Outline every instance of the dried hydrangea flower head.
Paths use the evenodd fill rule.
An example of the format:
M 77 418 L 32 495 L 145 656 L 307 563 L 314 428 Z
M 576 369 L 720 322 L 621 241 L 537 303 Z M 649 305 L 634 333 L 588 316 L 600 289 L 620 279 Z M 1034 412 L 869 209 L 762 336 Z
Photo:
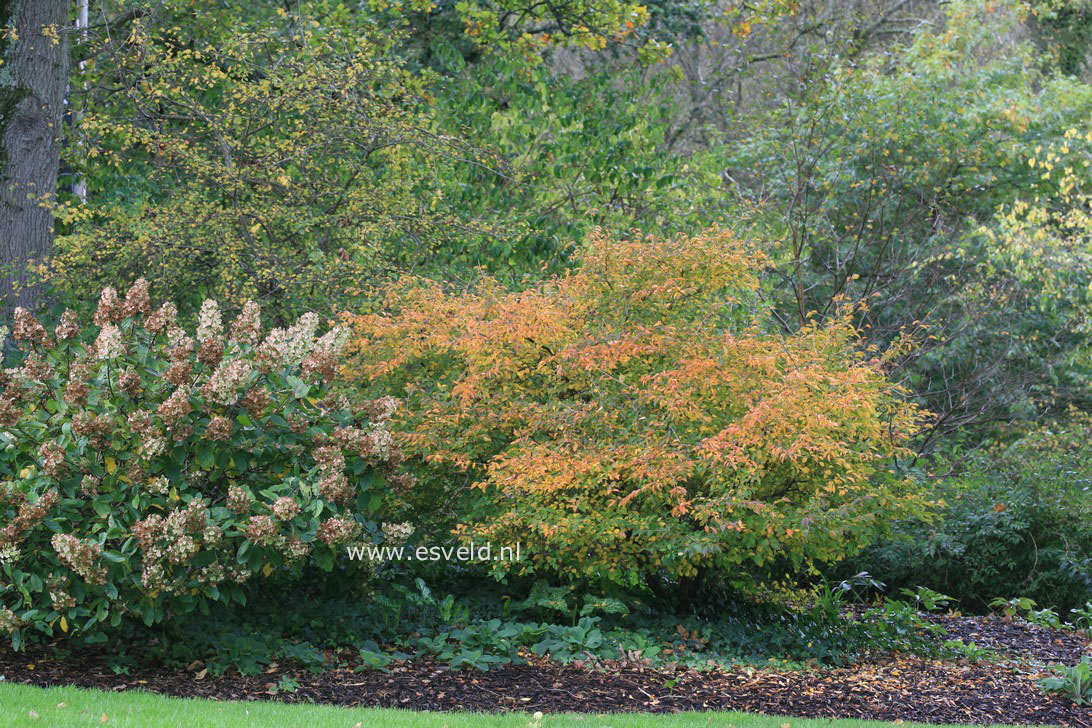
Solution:
M 249 493 L 243 488 L 236 485 L 229 486 L 226 505 L 229 510 L 236 514 L 242 514 L 247 512 L 250 508 L 252 499 Z
M 170 483 L 168 479 L 162 475 L 149 480 L 146 485 L 149 492 L 155 495 L 165 496 L 169 493 Z
M 417 480 L 416 476 L 411 473 L 399 473 L 388 477 L 388 481 L 393 492 L 399 495 L 405 495 L 409 493 L 416 484 Z
M 383 523 L 381 529 L 385 537 L 385 543 L 396 545 L 401 545 L 406 543 L 415 530 L 414 526 L 406 521 L 402 523 Z
M 0 566 L 11 565 L 16 563 L 21 558 L 22 554 L 21 550 L 19 547 L 12 545 L 2 545 L 0 548 Z
M 244 305 L 242 310 L 234 320 L 231 327 L 231 338 L 239 343 L 254 346 L 259 342 L 261 333 L 261 310 L 259 305 L 252 300 L 248 300 Z
M 127 368 L 118 376 L 118 383 L 120 391 L 132 398 L 138 397 L 142 390 L 142 382 L 138 373 L 131 368 Z
M 400 404 L 398 399 L 388 395 L 364 403 L 363 408 L 364 412 L 372 423 L 377 425 L 386 422 L 394 413 Z
M 143 441 L 140 447 L 139 452 L 142 459 L 149 461 L 164 454 L 167 449 L 167 439 L 158 433 L 154 433 L 147 436 Z
M 0 611 L 0 635 L 13 632 L 21 628 L 23 624 L 22 620 L 16 616 L 14 612 L 4 606 Z
M 127 424 L 134 433 L 143 435 L 153 430 L 149 413 L 143 410 L 136 410 L 127 417 Z
M 288 496 L 283 496 L 276 499 L 271 507 L 271 511 L 276 518 L 282 521 L 289 521 L 296 517 L 300 511 L 300 506 L 294 499 Z
M 57 504 L 59 497 L 57 490 L 50 490 L 43 494 L 36 503 L 24 502 L 19 506 L 16 516 L 0 531 L 0 545 L 21 543 L 26 536 L 26 532 L 40 524 L 49 512 Z
M 176 389 L 157 409 L 157 413 L 168 427 L 173 426 L 192 411 L 192 407 L 188 400 L 190 393 L 188 387 L 182 386 Z
M 177 362 L 187 360 L 193 352 L 194 344 L 194 340 L 186 334 L 182 328 L 178 327 L 173 327 L 168 332 L 168 356 L 171 361 Z
M 236 404 L 240 390 L 247 384 L 254 370 L 248 361 L 241 359 L 235 359 L 221 363 L 201 388 L 201 394 L 213 403 L 229 406 Z
M 104 288 L 100 296 L 98 307 L 93 319 L 95 324 L 99 326 L 103 326 L 121 321 L 124 317 L 122 300 L 121 301 L 115 288 L 109 286 Z
M 230 439 L 233 431 L 233 421 L 227 417 L 221 416 L 214 416 L 210 421 L 206 429 L 206 437 L 211 440 L 216 441 L 226 441 Z
M 121 356 L 124 352 L 124 346 L 122 333 L 119 327 L 114 324 L 106 324 L 101 328 L 95 343 L 94 347 L 97 358 L 103 360 L 110 360 Z
M 12 398 L 5 396 L 0 398 L 0 425 L 7 427 L 17 424 L 23 412 L 22 408 L 15 403 Z
M 28 342 L 34 344 L 45 344 L 48 340 L 47 331 L 26 308 L 18 307 L 14 311 L 14 329 L 12 335 L 15 340 L 21 342 Z
M 141 313 L 146 313 L 151 310 L 151 303 L 149 291 L 149 285 L 146 279 L 142 278 L 138 278 L 131 287 L 127 294 L 121 308 L 123 317 L 131 317 Z
M 283 366 L 297 366 L 310 354 L 315 342 L 315 335 L 320 322 L 318 315 L 312 312 L 307 312 L 300 316 L 296 323 L 287 330 L 287 345 Z
M 248 540 L 258 545 L 267 546 L 275 544 L 279 535 L 279 528 L 276 522 L 271 516 L 265 515 L 255 515 L 249 519 L 246 532 Z
M 67 340 L 73 338 L 79 331 L 79 326 L 76 314 L 71 309 L 66 309 L 62 315 L 58 325 L 55 330 L 55 335 L 58 340 Z
M 154 334 L 157 334 L 175 328 L 177 321 L 177 307 L 172 303 L 169 302 L 164 304 L 151 315 L 147 319 L 144 325 L 145 329 Z
M 47 475 L 53 477 L 58 477 L 64 473 L 66 469 L 65 456 L 65 448 L 60 444 L 56 442 L 46 442 L 39 449 L 39 456 L 41 460 L 42 471 Z
M 176 386 L 181 386 L 189 384 L 192 373 L 192 364 L 188 361 L 180 361 L 171 365 L 164 375 L 164 379 L 168 382 Z
M 317 534 L 318 538 L 332 547 L 343 545 L 352 541 L 359 532 L 359 524 L 351 518 L 340 516 L 334 516 L 324 521 L 319 527 Z
M 67 381 L 63 398 L 68 404 L 80 404 L 86 400 L 90 392 L 90 381 L 93 371 L 92 365 L 85 360 L 81 359 L 72 363 L 69 369 L 69 377 Z
M 198 360 L 207 366 L 212 367 L 217 366 L 220 362 L 223 356 L 224 350 L 224 344 L 221 338 L 207 338 L 201 340 L 197 356 Z
M 223 327 L 221 314 L 217 302 L 211 299 L 205 299 L 202 303 L 198 317 L 197 336 L 197 341 L 202 342 L 211 339 L 220 339 L 223 335 Z
M 69 534 L 57 533 L 52 537 L 51 542 L 60 562 L 84 579 L 88 584 L 101 585 L 106 582 L 107 570 L 99 564 L 102 548 L 100 544 L 92 542 L 84 542 Z
M 316 341 L 311 352 L 302 362 L 303 373 L 308 376 L 319 376 L 328 381 L 333 379 L 336 374 L 341 354 L 348 340 L 348 330 L 341 327 L 336 327 L 325 334 Z
M 53 369 L 49 362 L 41 357 L 37 352 L 32 352 L 27 355 L 22 367 L 22 372 L 26 379 L 30 381 L 43 381 L 52 377 Z
M 82 494 L 88 497 L 95 497 L 99 492 L 99 487 L 101 483 L 101 479 L 95 476 L 88 474 L 83 477 L 81 481 L 80 490 Z
M 280 328 L 275 328 L 270 331 L 259 347 L 256 356 L 256 362 L 259 368 L 264 374 L 276 369 L 282 367 L 285 360 L 288 347 L 288 341 L 287 330 Z
M 265 388 L 260 386 L 251 387 L 239 403 L 253 419 L 261 416 L 269 404 L 271 397 Z

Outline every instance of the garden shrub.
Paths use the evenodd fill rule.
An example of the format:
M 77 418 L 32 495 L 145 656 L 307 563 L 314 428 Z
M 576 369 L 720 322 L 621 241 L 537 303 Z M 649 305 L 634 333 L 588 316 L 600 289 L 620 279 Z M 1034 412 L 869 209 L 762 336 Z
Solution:
M 383 500 L 382 473 L 400 458 L 383 424 L 396 402 L 364 402 L 359 412 L 331 390 L 346 332 L 336 328 L 316 338 L 318 317 L 307 313 L 292 326 L 263 333 L 258 305 L 248 302 L 226 332 L 216 302 L 204 302 L 195 333 L 179 328 L 172 303 L 152 311 L 147 284 L 140 280 L 123 300 L 111 287 L 103 291 L 92 327 L 82 327 L 70 311 L 51 334 L 26 310 L 16 309 L 13 337 L 23 356 L 20 366 L 4 370 L 0 406 L 0 634 L 10 634 L 17 649 L 33 634 L 92 634 L 106 625 L 118 626 L 127 615 L 150 624 L 215 603 L 246 603 L 245 583 L 261 575 L 316 567 L 330 571 L 343 546 L 375 528 L 362 514 L 375 512 Z
M 522 546 L 522 563 L 492 562 L 495 574 L 538 572 L 568 580 L 633 585 L 655 573 L 688 580 L 709 572 L 732 576 L 780 558 L 800 568 L 807 560 L 837 560 L 870 543 L 892 517 L 921 510 L 922 500 L 885 472 L 922 414 L 886 379 L 882 353 L 863 349 L 846 315 L 789 335 L 773 331 L 758 293 L 757 275 L 766 258 L 728 230 L 712 230 L 697 237 L 615 239 L 599 231 L 589 237 L 575 270 L 512 293 L 486 278 L 467 290 L 451 292 L 428 280 L 407 280 L 387 290 L 384 312 L 344 317 L 352 329 L 346 374 L 406 400 L 392 428 L 409 453 L 430 467 L 463 469 L 485 497 L 470 501 L 456 527 L 463 539 Z
M 1092 426 L 1075 422 L 1059 428 L 1037 430 L 1008 447 L 937 462 L 933 468 L 936 473 L 955 468 L 955 473 L 930 479 L 932 495 L 943 503 L 938 522 L 926 523 L 912 518 L 896 524 L 892 537 L 879 543 L 841 568 L 847 572 L 866 568 L 894 587 L 924 585 L 955 597 L 965 608 L 984 611 L 993 599 L 1027 598 L 1042 606 L 1054 606 L 1062 615 L 1092 599 L 1092 448 L 1088 444 Z

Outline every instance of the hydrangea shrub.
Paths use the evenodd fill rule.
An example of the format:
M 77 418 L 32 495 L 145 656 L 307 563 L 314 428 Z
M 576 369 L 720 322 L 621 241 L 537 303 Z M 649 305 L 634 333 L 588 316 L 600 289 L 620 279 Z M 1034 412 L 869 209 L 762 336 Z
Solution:
M 292 327 L 263 332 L 259 307 L 251 301 L 226 328 L 216 302 L 204 301 L 194 333 L 180 326 L 172 303 L 153 310 L 146 281 L 140 280 L 123 299 L 112 287 L 103 291 L 92 326 L 83 327 L 69 311 L 51 333 L 26 310 L 16 309 L 12 336 L 23 357 L 19 366 L 0 371 L 0 634 L 9 634 L 17 650 L 32 634 L 89 633 L 132 616 L 149 624 L 220 601 L 246 603 L 246 583 L 282 567 L 332 569 L 342 547 L 375 531 L 369 517 L 383 507 L 385 474 L 400 458 L 384 425 L 398 403 L 390 397 L 353 406 L 331 391 L 346 333 L 337 327 L 318 337 L 319 317 L 306 313 Z

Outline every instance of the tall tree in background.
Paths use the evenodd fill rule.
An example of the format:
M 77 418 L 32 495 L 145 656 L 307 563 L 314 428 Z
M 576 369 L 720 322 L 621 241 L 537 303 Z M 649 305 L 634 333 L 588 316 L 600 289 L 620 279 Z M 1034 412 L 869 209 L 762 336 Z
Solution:
M 68 48 L 63 29 L 68 19 L 68 0 L 0 0 L 0 267 L 0 292 L 6 303 L 29 307 L 34 302 L 35 288 L 27 282 L 27 261 L 44 258 L 50 252 L 53 220 L 51 205 L 56 189 L 59 164 L 60 136 L 65 91 L 68 80 Z

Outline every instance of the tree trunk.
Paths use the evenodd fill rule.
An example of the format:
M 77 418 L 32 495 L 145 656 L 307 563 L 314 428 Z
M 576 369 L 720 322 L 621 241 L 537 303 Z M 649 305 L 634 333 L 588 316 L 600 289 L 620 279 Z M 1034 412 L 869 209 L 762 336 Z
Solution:
M 36 287 L 28 284 L 27 266 L 32 261 L 43 261 L 50 252 L 53 229 L 53 205 L 56 195 L 65 89 L 68 79 L 69 54 L 66 29 L 69 0 L 0 0 L 0 85 L 0 296 L 5 310 L 14 305 L 32 308 L 35 303 Z M 5 31 L 14 28 L 14 35 Z

